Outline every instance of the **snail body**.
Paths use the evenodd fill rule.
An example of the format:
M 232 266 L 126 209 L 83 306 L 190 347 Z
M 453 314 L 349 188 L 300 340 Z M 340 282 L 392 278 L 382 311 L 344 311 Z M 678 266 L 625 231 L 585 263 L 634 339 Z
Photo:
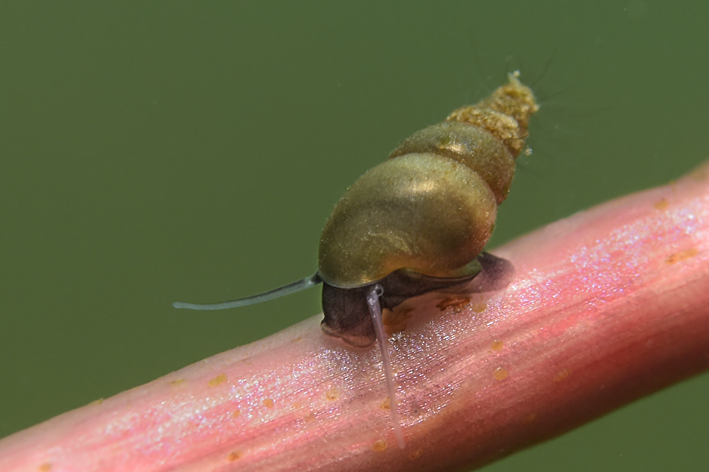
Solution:
M 389 363 L 382 320 L 382 309 L 393 310 L 408 299 L 434 291 L 450 291 L 463 286 L 467 292 L 484 292 L 503 288 L 508 284 L 512 266 L 508 261 L 483 252 L 495 226 L 497 208 L 507 197 L 515 170 L 515 159 L 525 147 L 529 119 L 538 109 L 532 91 L 518 80 L 518 73 L 509 74 L 509 81 L 479 103 L 456 110 L 443 121 L 413 134 L 396 148 L 386 161 L 369 170 L 345 192 L 325 224 L 320 240 L 317 272 L 312 276 L 260 295 L 211 305 L 200 305 L 176 302 L 174 307 L 204 310 L 215 310 L 259 303 L 323 283 L 322 301 L 324 318 L 321 324 L 324 332 L 356 346 L 368 346 L 378 339 L 385 370 L 395 431 L 400 447 L 404 444 L 394 401 L 393 375 Z

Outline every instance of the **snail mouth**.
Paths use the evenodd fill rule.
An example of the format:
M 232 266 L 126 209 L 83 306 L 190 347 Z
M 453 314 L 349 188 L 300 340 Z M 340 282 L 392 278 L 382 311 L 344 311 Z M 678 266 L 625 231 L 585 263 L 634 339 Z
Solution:
M 324 282 L 322 296 L 324 318 L 321 324 L 324 332 L 329 335 L 341 338 L 349 344 L 362 347 L 370 346 L 377 338 L 366 300 L 367 294 L 373 285 L 380 284 L 384 290 L 379 299 L 382 310 L 393 310 L 407 300 L 432 292 L 455 292 L 478 293 L 497 291 L 506 288 L 514 277 L 514 266 L 507 260 L 485 252 L 464 267 L 475 268 L 474 274 L 451 278 L 431 277 L 405 269 L 398 270 L 378 281 L 355 288 L 340 288 Z

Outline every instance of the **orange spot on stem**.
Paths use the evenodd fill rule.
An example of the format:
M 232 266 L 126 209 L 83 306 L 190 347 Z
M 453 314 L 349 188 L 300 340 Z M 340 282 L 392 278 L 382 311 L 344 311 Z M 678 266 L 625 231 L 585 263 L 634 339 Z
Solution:
M 698 250 L 695 248 L 691 248 L 672 254 L 666 258 L 666 264 L 673 264 L 677 263 L 686 259 L 692 258 L 698 254 Z
M 668 208 L 669 204 L 666 198 L 662 198 L 654 204 L 654 208 L 658 210 L 664 210 Z
M 413 452 L 408 456 L 410 460 L 414 460 L 420 458 L 423 452 L 422 449 L 417 449 L 417 450 Z
M 496 368 L 493 374 L 495 379 L 499 381 L 503 380 L 508 376 L 508 372 L 505 368 L 501 367 L 497 367 L 499 368 Z
M 471 307 L 472 311 L 476 313 L 480 313 L 484 312 L 487 308 L 487 304 L 485 303 L 476 303 L 478 304 L 473 304 Z
M 571 372 L 570 369 L 569 369 L 565 367 L 559 371 L 555 374 L 553 380 L 556 382 L 560 382 L 564 380 L 569 376 Z
M 384 451 L 387 447 L 387 442 L 382 439 L 378 439 L 380 440 L 375 441 L 373 445 L 374 450 L 379 452 Z
M 216 377 L 209 381 L 209 386 L 213 387 L 221 384 L 227 381 L 227 376 L 224 372 Z

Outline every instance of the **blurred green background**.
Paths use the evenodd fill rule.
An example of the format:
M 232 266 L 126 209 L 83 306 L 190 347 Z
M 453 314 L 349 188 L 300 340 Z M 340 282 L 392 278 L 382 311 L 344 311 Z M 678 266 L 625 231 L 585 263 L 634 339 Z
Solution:
M 706 158 L 709 57 L 709 3 L 691 1 L 456 1 L 438 2 L 300 2 L 244 1 L 0 2 L 0 284 L 3 302 L 0 329 L 0 438 L 101 397 L 107 397 L 214 354 L 261 338 L 319 312 L 319 289 L 236 311 L 205 313 L 173 310 L 171 301 L 211 302 L 249 295 L 314 273 L 321 226 L 344 189 L 412 132 L 442 119 L 455 107 L 478 100 L 504 81 L 506 72 L 520 68 L 523 80 L 534 85 L 543 107 L 531 128 L 533 156 L 522 158 L 510 198 L 501 209 L 493 246 L 594 204 L 676 178 Z M 562 437 L 492 465 L 487 470 L 705 470 L 709 460 L 709 377 L 705 375 L 656 394 Z

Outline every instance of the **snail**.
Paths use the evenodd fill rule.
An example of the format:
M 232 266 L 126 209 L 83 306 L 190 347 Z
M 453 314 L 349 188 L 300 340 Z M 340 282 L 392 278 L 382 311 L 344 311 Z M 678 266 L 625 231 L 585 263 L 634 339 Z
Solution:
M 381 351 L 395 431 L 400 447 L 404 444 L 395 406 L 393 381 L 382 320 L 382 309 L 394 310 L 408 299 L 431 292 L 463 289 L 471 293 L 503 289 L 509 282 L 512 263 L 482 251 L 494 230 L 497 208 L 507 197 L 515 169 L 515 159 L 525 147 L 529 118 L 539 109 L 532 91 L 520 82 L 516 72 L 509 75 L 509 81 L 479 103 L 455 110 L 442 122 L 419 131 L 402 142 L 384 162 L 369 170 L 347 190 L 326 222 L 320 238 L 317 273 L 299 281 L 256 296 L 210 305 L 175 303 L 174 307 L 202 310 L 217 310 L 259 303 L 322 284 L 323 331 L 356 346 L 369 346 L 377 339 Z

